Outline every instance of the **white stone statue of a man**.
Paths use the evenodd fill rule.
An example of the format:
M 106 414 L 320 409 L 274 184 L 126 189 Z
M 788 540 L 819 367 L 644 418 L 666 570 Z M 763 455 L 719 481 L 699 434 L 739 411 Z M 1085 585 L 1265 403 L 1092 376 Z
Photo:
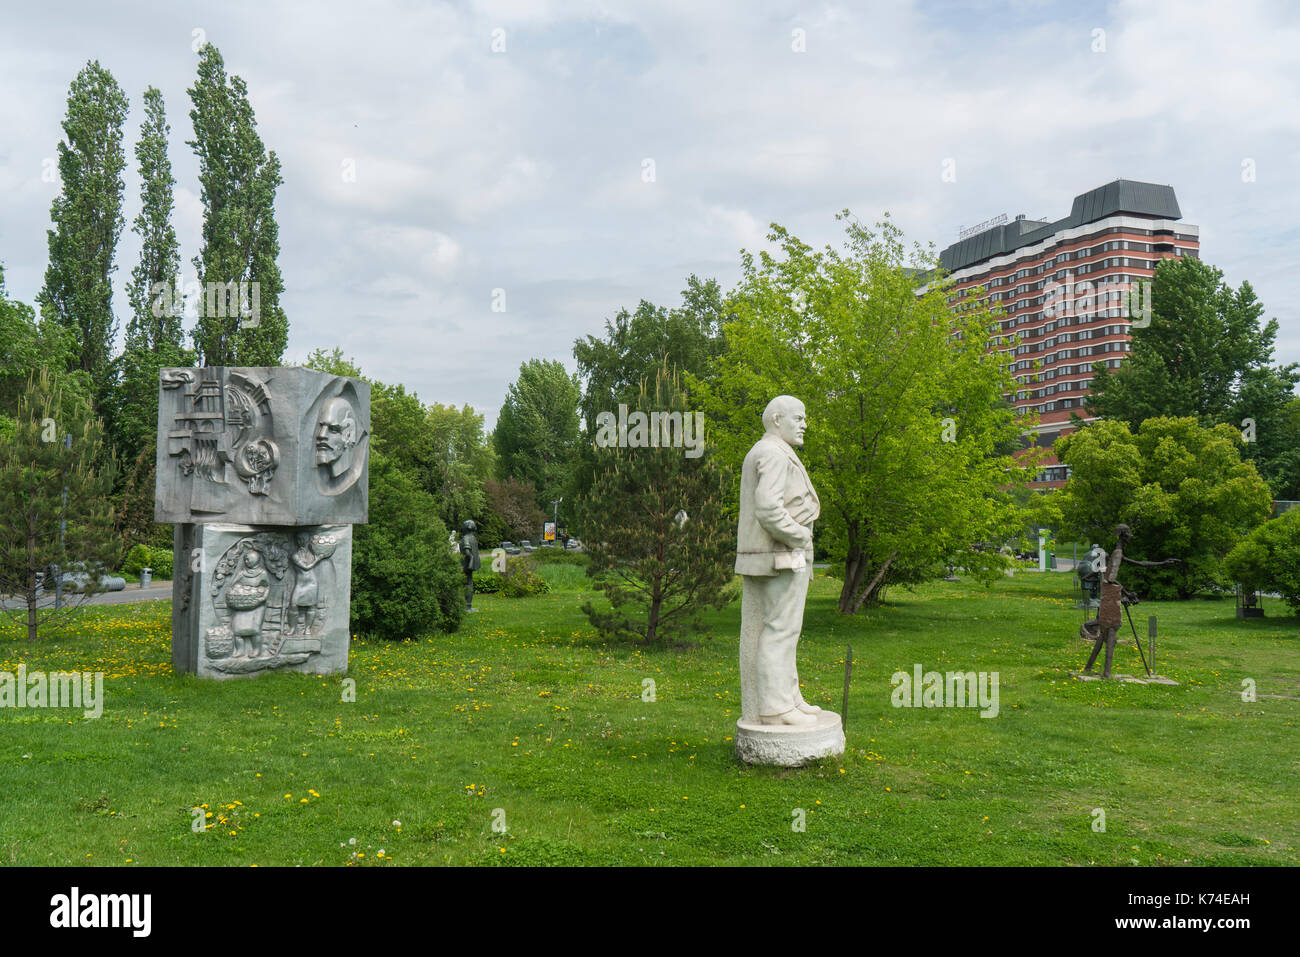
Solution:
M 766 434 L 748 452 L 742 466 L 736 572 L 742 576 L 743 588 L 741 619 L 740 656 L 742 717 L 738 723 L 736 746 L 738 755 L 747 762 L 792 765 L 843 752 L 844 738 L 840 716 L 807 703 L 800 690 L 795 656 L 811 577 L 813 524 L 820 514 L 820 502 L 807 472 L 793 447 L 802 445 L 807 424 L 804 404 L 794 397 L 782 395 L 768 403 L 762 418 Z
M 741 645 L 742 715 L 764 724 L 805 725 L 814 723 L 818 708 L 806 704 L 797 685 L 796 651 L 811 572 L 813 523 L 820 515 L 820 503 L 807 473 L 793 447 L 803 445 L 807 417 L 802 402 L 790 396 L 780 396 L 770 401 L 763 414 L 765 434 L 749 451 L 742 466 L 736 572 L 743 576 Z

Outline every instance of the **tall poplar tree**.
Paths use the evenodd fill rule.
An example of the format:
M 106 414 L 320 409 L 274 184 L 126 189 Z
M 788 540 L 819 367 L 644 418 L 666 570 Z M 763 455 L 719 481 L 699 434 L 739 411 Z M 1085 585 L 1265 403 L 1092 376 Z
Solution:
M 133 231 L 142 238 L 141 254 L 127 289 L 132 312 L 127 328 L 124 352 L 120 360 L 122 385 L 114 429 L 117 450 L 128 468 L 141 452 L 151 450 L 156 434 L 158 369 L 191 363 L 183 348 L 182 303 L 176 285 L 180 267 L 179 243 L 172 222 L 175 182 L 167 149 L 169 130 L 161 91 L 151 86 L 144 93 L 145 116 L 135 150 L 141 182 L 141 210 L 133 223 Z
M 122 205 L 124 157 L 122 130 L 128 110 L 128 100 L 111 73 L 96 61 L 89 61 L 70 85 L 66 115 L 62 125 L 67 140 L 57 143 L 58 167 L 63 189 L 50 208 L 53 228 L 48 231 L 49 260 L 43 289 L 38 297 L 43 313 L 74 332 L 77 350 L 74 367 L 88 373 L 97 403 L 102 407 L 111 387 L 110 353 L 117 328 L 112 309 L 111 276 L 115 269 L 114 254 L 123 225 Z
M 201 48 L 196 84 L 188 91 L 194 107 L 190 112 L 195 138 L 188 142 L 199 158 L 201 194 L 205 209 L 202 252 L 193 260 L 205 292 L 194 337 L 202 365 L 279 365 L 287 340 L 288 322 L 278 302 L 284 287 L 277 262 L 279 247 L 274 207 L 276 188 L 283 183 L 278 156 L 264 149 L 244 82 L 239 76 L 227 76 L 221 53 L 211 43 Z M 256 300 L 250 285 L 241 297 L 230 284 L 256 283 Z M 215 297 L 206 291 L 221 290 Z

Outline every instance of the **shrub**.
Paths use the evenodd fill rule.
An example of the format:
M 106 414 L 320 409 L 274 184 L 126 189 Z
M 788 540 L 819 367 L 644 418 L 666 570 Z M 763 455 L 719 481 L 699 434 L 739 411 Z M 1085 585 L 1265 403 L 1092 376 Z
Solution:
M 1300 614 L 1300 509 L 1294 509 L 1283 513 L 1259 526 L 1233 548 L 1225 558 L 1225 568 L 1233 579 L 1251 591 L 1277 591 L 1294 611 Z
M 174 552 L 172 548 L 149 547 L 149 561 L 148 565 L 152 570 L 152 578 L 159 580 L 170 580 L 173 575 Z
M 458 628 L 464 611 L 464 578 L 458 558 L 449 551 L 449 533 L 438 516 L 437 502 L 390 459 L 377 451 L 372 451 L 370 466 L 370 524 L 354 526 L 354 538 L 351 618 L 353 631 L 385 638 L 414 638 L 435 631 L 452 632 Z
M 483 569 L 475 575 L 475 594 L 499 594 L 508 598 L 528 597 L 547 593 L 551 590 L 547 581 L 540 576 L 530 556 L 512 556 L 507 559 L 506 571 L 504 575 L 488 570 L 486 564 Z
M 144 567 L 149 567 L 154 580 L 170 580 L 173 573 L 173 549 L 160 548 L 142 544 L 136 544 L 129 551 L 121 567 L 122 572 L 139 577 Z
M 474 587 L 475 595 L 492 594 L 500 594 L 504 585 L 504 577 L 498 573 L 488 570 L 486 564 L 481 571 L 475 573 L 474 580 Z
M 121 570 L 132 575 L 139 575 L 143 567 L 151 565 L 150 547 L 143 544 L 135 544 L 128 552 L 123 562 Z

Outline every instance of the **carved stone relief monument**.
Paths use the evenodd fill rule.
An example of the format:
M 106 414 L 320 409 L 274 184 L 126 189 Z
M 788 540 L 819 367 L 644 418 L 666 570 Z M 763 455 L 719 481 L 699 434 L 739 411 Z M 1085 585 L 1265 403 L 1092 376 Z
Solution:
M 331 525 L 294 528 L 213 523 L 176 527 L 177 545 L 186 549 L 187 563 L 176 567 L 173 589 L 173 665 L 177 670 L 205 677 L 227 677 L 277 669 L 323 674 L 347 671 L 351 552 L 351 525 Z
M 235 522 L 282 525 L 366 522 L 368 505 L 369 383 L 298 367 L 237 368 L 212 367 L 161 370 L 156 469 L 155 521 L 173 523 Z
M 366 523 L 368 510 L 369 384 L 298 367 L 211 368 L 161 370 L 155 520 L 174 523 L 173 666 L 179 671 L 217 679 L 280 669 L 325 674 L 346 671 L 348 661 L 352 523 Z
M 820 515 L 820 500 L 793 446 L 802 446 L 806 425 L 804 405 L 796 398 L 781 395 L 770 402 L 763 415 L 765 434 L 748 453 L 742 466 L 736 571 L 743 581 L 740 643 L 741 713 L 735 737 L 736 755 L 747 763 L 793 766 L 844 753 L 845 739 L 840 715 L 806 703 L 800 690 L 796 661 L 797 644 L 801 634 L 804 606 L 812 571 L 812 524 Z

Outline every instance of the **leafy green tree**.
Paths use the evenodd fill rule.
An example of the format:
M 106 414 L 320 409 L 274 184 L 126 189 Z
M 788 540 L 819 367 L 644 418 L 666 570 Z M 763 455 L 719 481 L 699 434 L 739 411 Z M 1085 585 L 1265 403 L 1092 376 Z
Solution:
M 328 373 L 333 375 L 357 378 L 366 378 L 354 360 L 344 356 L 341 348 L 336 347 L 328 352 L 319 348 L 312 351 L 303 362 L 304 367 Z
M 1253 591 L 1278 592 L 1296 614 L 1300 614 L 1300 509 L 1293 508 L 1260 525 L 1230 551 L 1225 560 L 1225 568 L 1230 579 Z
M 433 463 L 429 480 L 429 489 L 440 502 L 440 514 L 447 525 L 455 531 L 464 520 L 481 516 L 486 510 L 485 482 L 490 478 L 494 467 L 494 454 L 484 435 L 484 417 L 467 404 L 459 408 L 434 403 L 426 409 L 426 419 L 433 446 Z
M 67 607 L 56 609 L 52 566 L 68 570 L 73 563 L 82 563 L 90 576 L 89 590 L 93 592 L 100 572 L 112 569 L 121 553 L 120 542 L 114 535 L 110 495 L 113 486 L 115 462 L 111 453 L 103 451 L 103 430 L 89 403 L 74 392 L 65 393 L 46 368 L 32 376 L 19 400 L 15 416 L 0 423 L 0 595 L 18 598 L 21 607 L 9 612 L 25 621 L 29 641 L 68 622 Z M 73 605 L 79 603 L 77 594 L 66 595 Z
M 442 503 L 423 486 L 434 452 L 427 411 L 415 395 L 402 388 L 371 381 L 370 522 L 354 527 L 353 577 L 351 610 L 353 631 L 394 639 L 415 638 L 435 631 L 450 632 L 458 629 L 464 607 L 464 581 L 458 558 L 451 553 L 449 531 L 441 517 Z M 358 366 L 337 348 L 327 352 L 318 348 L 308 356 L 303 365 L 330 374 L 364 379 Z
M 121 132 L 128 110 L 128 100 L 111 73 L 96 61 L 89 61 L 71 83 L 63 129 L 67 140 L 58 142 L 58 167 L 63 189 L 50 206 L 53 228 L 47 232 L 49 260 L 39 302 L 44 313 L 74 333 L 77 351 L 75 366 L 89 375 L 97 405 L 105 408 L 112 384 L 110 358 L 117 327 L 112 308 L 111 276 L 115 270 L 114 255 L 124 222 L 121 210 L 125 161 Z
M 770 237 L 783 255 L 743 254 L 743 280 L 728 302 L 732 318 L 724 327 L 726 350 L 711 366 L 708 378 L 691 383 L 709 417 L 710 433 L 724 461 L 736 469 L 762 432 L 761 414 L 772 397 L 787 393 L 805 402 L 809 426 L 802 457 L 822 501 L 817 544 L 827 555 L 845 560 L 845 575 L 838 606 L 845 615 L 880 601 L 884 588 L 942 576 L 947 561 L 979 542 L 1003 542 L 1018 524 L 1018 512 L 1006 488 L 1026 483 L 1037 461 L 1032 450 L 1019 460 L 1011 454 L 1028 422 L 1000 399 L 1015 388 L 999 354 L 989 352 L 991 314 L 974 298 L 951 308 L 952 283 L 935 272 L 923 296 L 916 293 L 918 270 L 930 270 L 934 261 L 916 248 L 908 259 L 899 230 L 887 220 L 873 232 L 843 213 L 848 239 L 844 253 L 828 248 L 819 253 L 774 223 Z M 986 562 L 970 562 L 985 578 L 994 573 Z
M 1153 280 L 1151 325 L 1132 329 L 1132 351 L 1118 369 L 1108 369 L 1103 361 L 1095 365 L 1088 411 L 1101 417 L 1123 421 L 1134 431 L 1147 419 L 1158 417 L 1195 417 L 1204 427 L 1224 422 L 1257 435 L 1244 451 L 1278 494 L 1300 490 L 1300 457 L 1296 443 L 1300 433 L 1289 409 L 1296 398 L 1295 387 L 1300 378 L 1300 365 L 1272 366 L 1278 320 L 1263 321 L 1264 308 L 1247 281 L 1234 290 L 1225 283 L 1222 271 L 1190 256 L 1160 261 Z
M 481 529 L 480 540 L 484 545 L 494 545 L 502 540 L 530 540 L 539 535 L 547 518 L 546 514 L 537 504 L 536 490 L 531 483 L 520 479 L 510 478 L 499 480 L 489 478 L 484 482 L 485 508 L 480 524 Z
M 498 478 L 514 477 L 531 482 L 538 491 L 538 505 L 549 510 L 549 502 L 562 496 L 567 485 L 579 437 L 579 405 L 581 394 L 576 376 L 570 375 L 559 361 L 531 359 L 521 365 L 517 380 L 510 385 L 492 436 Z
M 683 374 L 703 375 L 722 347 L 721 329 L 724 316 L 724 298 L 716 280 L 703 281 L 691 274 L 682 293 L 682 304 L 671 310 L 642 300 L 633 312 L 623 309 L 605 323 L 604 339 L 589 335 L 575 341 L 573 350 L 583 388 L 580 410 L 586 434 L 594 436 L 598 414 L 617 410 L 619 404 L 632 401 L 645 377 L 652 377 L 665 362 Z M 598 452 L 592 443 L 579 443 L 573 475 L 566 497 L 573 501 L 589 488 L 597 469 Z
M 1254 463 L 1261 476 L 1269 485 L 1275 499 L 1300 500 L 1300 398 L 1294 394 L 1295 377 L 1284 368 L 1265 367 L 1248 371 L 1242 378 L 1235 409 L 1228 423 L 1240 427 L 1245 444 L 1242 457 Z
M 459 626 L 464 608 L 464 580 L 458 559 L 451 553 L 447 528 L 438 517 L 438 502 L 422 489 L 385 454 L 372 448 L 370 462 L 370 524 L 354 526 L 351 620 L 354 632 L 392 639 L 416 638 L 435 632 L 454 632 Z
M 196 138 L 188 142 L 198 156 L 204 211 L 202 252 L 193 261 L 206 294 L 194 335 L 202 365 L 278 366 L 287 342 L 288 322 L 278 300 L 284 287 L 277 260 L 279 253 L 278 228 L 274 208 L 276 190 L 282 183 L 280 162 L 274 151 L 268 154 L 261 139 L 243 79 L 226 75 L 223 58 L 215 46 L 207 44 L 200 50 L 197 80 L 189 92 L 194 107 L 190 113 Z M 239 283 L 248 283 L 247 295 L 235 293 Z
M 587 573 L 611 605 L 605 609 L 588 600 L 582 610 L 602 633 L 633 638 L 645 644 L 674 640 L 698 624 L 698 614 L 707 607 L 722 607 L 734 596 L 726 587 L 732 579 L 735 556 L 735 529 L 724 508 L 730 478 L 709 453 L 689 459 L 683 447 L 601 447 L 601 464 L 592 487 L 577 507 L 592 538 L 585 543 L 590 560 Z M 689 414 L 686 398 L 678 376 L 665 365 L 639 390 L 638 409 Z
M 1251 463 L 1241 461 L 1241 433 L 1226 423 L 1205 429 L 1193 418 L 1160 418 L 1146 420 L 1135 435 L 1123 421 L 1099 421 L 1057 440 L 1055 447 L 1060 460 L 1072 470 L 1067 484 L 1054 496 L 1061 513 L 1063 539 L 1113 543 L 1117 524 L 1128 524 L 1135 534 L 1128 556 L 1145 560 L 1182 559 L 1179 565 L 1151 569 L 1126 567 L 1125 573 L 1139 592 L 1154 598 L 1187 598 L 1208 587 L 1227 585 L 1222 559 L 1239 540 L 1267 518 L 1272 505 L 1269 490 Z
M 15 414 L 19 399 L 24 396 L 33 373 L 43 366 L 58 370 L 74 367 L 79 360 L 74 332 L 47 315 L 37 320 L 33 308 L 20 301 L 9 299 L 5 288 L 4 269 L 0 263 L 0 417 Z M 89 376 L 79 370 L 61 376 L 63 391 L 90 399 Z

